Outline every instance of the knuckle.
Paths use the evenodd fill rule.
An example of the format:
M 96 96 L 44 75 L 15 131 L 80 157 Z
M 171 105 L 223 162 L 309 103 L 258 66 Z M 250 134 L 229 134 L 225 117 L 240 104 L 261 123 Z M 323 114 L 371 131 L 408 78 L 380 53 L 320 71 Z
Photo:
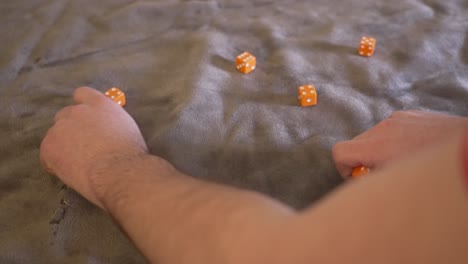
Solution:
M 395 120 L 391 118 L 387 118 L 380 122 L 377 126 L 379 129 L 387 129 L 389 127 L 393 125 L 394 121 Z M 378 130 L 380 131 L 382 130 Z
M 342 153 L 343 147 L 345 143 L 341 142 L 335 144 L 332 149 L 332 155 L 335 161 L 336 160 L 340 160 L 342 156 Z
M 57 122 L 59 119 L 63 110 L 60 110 L 62 111 L 57 112 L 54 117 L 55 122 Z
M 55 114 L 54 119 L 57 122 L 60 118 L 64 116 L 64 114 L 68 111 L 69 107 L 66 107 L 62 109 Z
M 391 114 L 389 118 L 398 118 L 400 116 L 405 115 L 405 111 L 399 110 L 400 111 L 395 111 Z
M 46 136 L 41 143 L 40 148 L 40 156 L 42 160 L 44 160 L 48 157 L 52 150 L 51 133 L 51 131 L 49 131 Z
M 87 106 L 82 104 L 80 105 L 76 105 L 70 108 L 70 115 L 73 117 L 79 117 L 83 115 L 87 112 Z
M 112 101 L 110 99 L 104 96 L 99 96 L 95 98 L 95 103 L 97 106 L 101 106 L 107 104 Z
M 93 89 L 89 87 L 80 87 L 76 89 L 75 90 L 73 94 L 73 98 L 77 101 L 86 101 L 90 96 L 93 92 Z
M 82 86 L 83 87 L 79 87 L 75 89 L 74 94 L 86 93 L 89 92 L 90 88 L 91 89 L 90 87 Z
M 85 88 L 83 87 L 78 87 L 80 88 L 76 88 L 73 93 L 73 97 L 75 97 L 75 98 L 79 96 L 81 94 L 85 92 Z
M 393 112 L 390 116 L 390 118 L 402 118 L 406 117 L 420 114 L 421 112 L 420 110 L 412 109 L 408 110 L 401 110 Z
M 46 151 L 48 148 L 48 136 L 46 136 L 42 141 L 40 145 L 40 155 L 41 157 L 45 155 Z

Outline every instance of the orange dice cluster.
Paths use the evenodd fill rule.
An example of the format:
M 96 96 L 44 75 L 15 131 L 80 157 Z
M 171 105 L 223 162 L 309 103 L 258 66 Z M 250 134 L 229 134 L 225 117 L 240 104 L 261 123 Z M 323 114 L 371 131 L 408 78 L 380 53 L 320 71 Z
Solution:
M 298 99 L 302 107 L 313 106 L 317 104 L 317 92 L 312 84 L 304 85 L 298 88 Z M 256 58 L 249 52 L 245 51 L 236 57 L 236 67 L 241 73 L 247 74 L 253 71 L 256 67 Z M 368 37 L 364 36 L 361 40 L 358 51 L 359 55 L 367 57 L 372 57 L 375 51 L 376 39 L 372 37 Z M 367 173 L 368 171 L 364 166 L 362 171 L 356 171 L 356 173 Z
M 121 106 L 124 106 L 126 103 L 125 94 L 119 89 L 115 87 L 112 88 L 105 92 L 105 96 L 106 96 Z
M 306 85 L 298 87 L 298 99 L 302 107 L 312 106 L 317 104 L 317 93 L 314 86 L 311 84 Z M 236 67 L 241 73 L 247 74 L 251 72 L 256 69 L 256 58 L 249 52 L 245 51 L 236 57 Z M 373 56 L 375 49 L 376 43 L 376 39 L 372 37 L 368 37 L 364 36 L 366 37 L 362 37 L 358 51 L 359 55 L 367 57 Z M 105 95 L 121 106 L 124 106 L 126 103 L 125 95 L 119 88 L 114 87 L 105 92 Z M 369 171 L 367 169 L 366 173 Z
M 311 84 L 307 85 L 303 85 L 298 88 L 298 98 L 300 103 L 302 107 L 317 105 L 317 93 L 314 86 Z M 256 68 L 256 59 L 250 52 L 244 52 L 236 57 L 236 66 L 238 70 L 245 74 L 246 74 L 252 71 Z
M 360 44 L 359 51 L 359 55 L 367 57 L 369 57 L 373 56 L 375 49 L 376 43 L 376 39 L 371 37 L 362 37 Z
M 352 172 L 352 178 L 359 178 L 364 176 L 370 172 L 370 169 L 364 166 L 358 166 L 360 167 L 355 167 Z
M 252 71 L 256 68 L 256 59 L 253 55 L 248 52 L 243 52 L 243 53 L 236 57 L 236 66 L 238 70 L 245 74 L 247 74 Z
M 304 85 L 299 87 L 298 90 L 298 98 L 300 103 L 303 107 L 316 105 L 317 103 L 317 94 L 314 86 L 310 84 L 308 85 Z

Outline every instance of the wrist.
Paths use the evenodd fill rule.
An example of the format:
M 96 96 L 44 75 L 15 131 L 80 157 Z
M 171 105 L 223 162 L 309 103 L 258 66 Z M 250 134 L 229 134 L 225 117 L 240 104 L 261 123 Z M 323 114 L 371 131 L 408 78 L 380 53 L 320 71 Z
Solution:
M 137 155 L 117 157 L 113 158 L 112 161 L 100 166 L 93 171 L 90 181 L 91 188 L 95 195 L 101 207 L 106 211 L 111 212 L 121 204 L 129 200 L 133 194 L 138 192 L 138 185 L 147 185 L 151 181 L 159 177 L 167 177 L 168 174 L 173 174 L 176 170 L 168 162 L 161 158 L 145 153 Z M 156 175 L 149 173 L 157 171 Z

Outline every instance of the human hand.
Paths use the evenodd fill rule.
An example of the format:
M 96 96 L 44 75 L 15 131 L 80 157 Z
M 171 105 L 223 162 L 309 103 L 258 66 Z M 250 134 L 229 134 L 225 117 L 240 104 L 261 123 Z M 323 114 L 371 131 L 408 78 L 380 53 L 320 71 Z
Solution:
M 107 185 L 112 184 L 112 179 L 105 178 L 102 173 L 97 173 L 101 170 L 122 162 L 127 162 L 146 154 L 148 150 L 145 142 L 137 125 L 130 115 L 117 104 L 94 89 L 83 87 L 74 91 L 74 105 L 65 107 L 55 115 L 55 124 L 48 131 L 41 145 L 40 152 L 41 161 L 46 170 L 60 178 L 63 182 L 83 195 L 87 199 L 103 208 L 103 204 L 100 200 Z
M 394 159 L 410 153 L 426 145 L 434 143 L 464 127 L 468 122 L 468 118 L 420 111 L 398 111 L 369 130 L 348 141 L 338 142 L 333 149 L 333 155 L 337 169 L 343 177 L 349 177 L 353 168 L 362 165 L 371 169 L 379 168 Z

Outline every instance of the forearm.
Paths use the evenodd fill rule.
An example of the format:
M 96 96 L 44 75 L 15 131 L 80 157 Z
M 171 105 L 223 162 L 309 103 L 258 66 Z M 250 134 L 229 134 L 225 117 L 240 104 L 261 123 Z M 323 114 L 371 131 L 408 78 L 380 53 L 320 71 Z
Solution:
M 292 210 L 259 194 L 209 183 L 186 176 L 176 170 L 169 164 L 155 156 L 148 156 L 121 166 L 115 166 L 103 173 L 112 174 L 112 182 L 102 195 L 103 203 L 107 209 L 122 226 L 148 259 L 155 263 L 243 263 L 248 255 L 248 250 L 266 243 L 269 237 L 288 216 L 292 214 Z M 245 254 L 235 254 L 241 252 Z
M 306 259 L 314 259 L 321 263 L 454 263 L 467 263 L 468 255 L 466 248 L 468 244 L 468 195 L 463 175 L 461 153 L 462 147 L 461 136 L 451 136 L 449 132 L 448 140 L 404 158 L 377 172 L 371 174 L 360 180 L 355 180 L 300 216 L 285 237 L 286 245 L 296 244 L 291 249 L 291 254 L 296 256 L 300 253 L 310 252 Z M 336 254 L 321 255 L 322 249 L 333 248 Z M 293 243 L 290 241 L 304 241 L 309 239 L 309 243 Z M 308 229 L 298 227 L 309 225 Z
M 150 156 L 106 171 L 109 175 L 103 178 L 113 179 L 103 197 L 103 203 L 148 259 L 154 263 L 309 263 L 313 262 L 328 263 L 440 263 L 446 256 L 454 263 L 468 259 L 467 252 L 458 246 L 468 244 L 468 211 L 464 210 L 468 201 L 461 174 L 460 147 L 462 137 L 455 137 L 447 143 L 393 165 L 364 179 L 345 186 L 312 208 L 301 213 L 297 213 L 259 194 L 221 186 L 197 180 L 182 174 L 160 159 Z M 335 254 L 328 252 L 331 247 Z

